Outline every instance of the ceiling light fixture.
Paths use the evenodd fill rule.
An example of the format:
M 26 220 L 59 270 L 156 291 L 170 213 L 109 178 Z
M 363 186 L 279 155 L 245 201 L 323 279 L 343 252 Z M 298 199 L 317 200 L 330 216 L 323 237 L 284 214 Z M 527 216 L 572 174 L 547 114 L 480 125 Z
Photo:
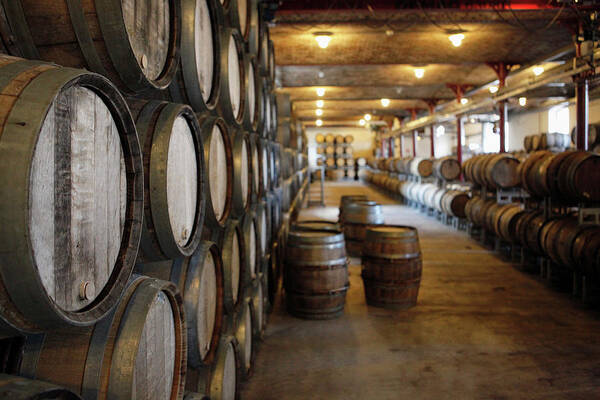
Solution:
M 322 100 L 318 100 L 317 99 L 316 104 L 318 108 L 322 108 L 324 105 L 324 101 Z
M 489 89 L 490 93 L 495 94 L 493 93 L 497 93 L 499 89 L 498 86 L 490 86 Z
M 519 100 L 519 105 L 523 107 L 526 106 L 527 102 L 527 98 L 525 97 L 520 97 Z
M 367 113 L 367 114 L 364 115 L 364 119 L 367 121 L 369 121 L 373 118 L 372 117 L 371 115 Z
M 327 48 L 331 40 L 333 33 L 329 32 L 315 32 L 313 34 L 320 48 L 324 49 Z
M 316 126 L 320 127 L 321 126 L 323 125 L 323 121 L 321 119 L 317 119 L 316 122 Z
M 424 77 L 425 69 L 423 68 L 415 68 L 414 70 L 415 76 L 419 79 L 423 78 Z
M 316 109 L 316 115 L 318 116 L 322 116 L 323 114 L 323 110 L 321 109 Z
M 465 37 L 466 36 L 462 33 L 456 33 L 448 36 L 449 41 L 450 40 L 454 47 L 458 47 L 461 46 L 462 42 Z
M 461 101 L 461 104 L 465 105 L 470 101 L 466 98 L 461 98 L 460 103 Z
M 535 66 L 532 71 L 533 71 L 534 75 L 537 76 L 541 75 L 544 71 L 544 67 L 542 66 Z
M 366 121 L 364 119 L 360 119 L 359 121 L 359 125 L 361 126 L 365 126 L 366 125 Z
M 382 98 L 381 101 L 382 106 L 384 107 L 388 107 L 390 104 L 390 99 L 384 98 Z
M 325 93 L 325 88 L 318 88 L 317 87 L 316 92 L 319 97 L 323 97 Z

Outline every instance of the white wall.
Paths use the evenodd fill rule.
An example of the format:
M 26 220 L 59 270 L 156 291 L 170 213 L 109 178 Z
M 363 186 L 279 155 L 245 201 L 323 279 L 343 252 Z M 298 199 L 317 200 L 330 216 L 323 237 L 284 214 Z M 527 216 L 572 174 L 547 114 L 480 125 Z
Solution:
M 368 158 L 372 156 L 374 145 L 374 140 L 375 134 L 368 129 L 359 127 L 355 128 L 344 128 L 323 127 L 319 128 L 307 128 L 306 132 L 308 143 L 308 150 L 309 164 L 313 166 L 316 164 L 316 135 L 320 133 L 321 134 L 326 135 L 330 133 L 334 135 L 351 135 L 355 138 L 352 144 L 354 158 L 364 157 Z

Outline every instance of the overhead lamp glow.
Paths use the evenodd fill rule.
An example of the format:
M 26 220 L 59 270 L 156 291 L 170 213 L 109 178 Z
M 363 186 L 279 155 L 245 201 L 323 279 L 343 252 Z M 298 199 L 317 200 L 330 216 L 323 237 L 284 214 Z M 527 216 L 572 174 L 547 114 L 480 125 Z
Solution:
M 465 105 L 470 101 L 466 98 L 461 98 L 460 103 L 461 101 L 461 104 Z
M 462 33 L 458 33 L 450 35 L 449 34 L 448 38 L 455 47 L 457 47 L 461 46 L 462 42 L 465 37 L 466 36 Z
M 535 66 L 532 70 L 535 76 L 537 76 L 541 75 L 544 71 L 544 67 L 542 66 Z
M 322 116 L 323 114 L 323 110 L 321 109 L 316 109 L 316 115 L 318 116 Z
M 373 118 L 372 117 L 371 115 L 367 113 L 367 114 L 364 115 L 364 119 L 367 121 L 369 121 Z
M 489 87 L 489 89 L 490 93 L 495 94 L 493 93 L 497 93 L 499 89 L 498 86 L 493 86 Z
M 316 122 L 316 126 L 320 127 L 321 126 L 323 125 L 323 121 L 321 119 L 317 119 Z
M 390 104 L 390 99 L 384 98 L 382 98 L 381 101 L 382 106 L 384 107 L 388 107 Z
M 440 137 L 444 135 L 445 133 L 445 127 L 443 125 L 439 125 L 436 129 L 436 137 Z
M 322 100 L 318 100 L 317 99 L 316 104 L 318 108 L 322 108 L 324 105 L 324 101 Z
M 525 97 L 520 97 L 519 100 L 519 105 L 523 107 L 526 106 L 527 102 L 527 98 Z
M 320 48 L 324 49 L 327 48 L 331 40 L 332 33 L 330 32 L 315 32 L 313 34 Z
M 419 79 L 423 78 L 424 77 L 425 69 L 423 68 L 415 68 L 414 70 L 415 76 Z
M 360 119 L 359 121 L 359 125 L 361 126 L 365 126 L 366 124 L 366 123 L 365 119 Z
M 317 87 L 316 92 L 319 97 L 321 97 L 325 95 L 325 88 L 318 88 Z

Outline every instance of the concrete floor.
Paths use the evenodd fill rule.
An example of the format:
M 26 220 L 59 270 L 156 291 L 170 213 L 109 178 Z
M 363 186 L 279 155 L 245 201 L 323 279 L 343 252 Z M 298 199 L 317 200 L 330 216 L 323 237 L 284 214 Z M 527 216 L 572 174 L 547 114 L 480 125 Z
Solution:
M 584 307 L 566 294 L 552 290 L 534 276 L 520 271 L 467 236 L 411 209 L 395 205 L 393 200 L 367 187 L 340 183 L 328 183 L 326 187 L 326 207 L 303 210 L 299 219 L 320 218 L 336 220 L 340 195 L 363 193 L 383 204 L 387 223 L 406 224 L 418 227 L 424 259 L 424 271 L 417 307 L 407 311 L 390 311 L 366 306 L 358 259 L 351 259 L 350 276 L 351 287 L 348 293 L 345 316 L 331 321 L 306 321 L 289 316 L 279 301 L 271 317 L 265 340 L 257 355 L 254 375 L 241 391 L 243 400 L 378 399 L 600 399 L 600 315 Z

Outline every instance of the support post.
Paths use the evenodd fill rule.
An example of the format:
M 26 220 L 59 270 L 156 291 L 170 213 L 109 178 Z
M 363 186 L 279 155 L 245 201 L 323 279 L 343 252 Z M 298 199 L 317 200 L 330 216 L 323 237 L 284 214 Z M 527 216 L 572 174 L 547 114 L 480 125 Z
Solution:
M 576 88 L 576 146 L 577 150 L 586 151 L 588 150 L 588 140 L 589 130 L 588 126 L 589 120 L 589 86 L 587 77 L 584 73 L 575 78 Z M 576 56 L 581 58 L 582 52 L 581 42 L 576 42 Z
M 459 164 L 462 165 L 462 116 L 458 115 L 460 116 L 457 116 L 457 159 Z
M 388 140 L 388 144 L 389 150 L 388 158 L 394 158 L 394 137 L 392 136 L 390 136 Z
M 415 157 L 417 156 L 416 151 L 416 144 L 418 135 L 418 131 L 416 130 L 414 130 L 413 133 L 413 142 L 412 140 L 413 148 L 413 157 Z
M 500 118 L 499 123 L 500 151 L 500 153 L 506 153 L 506 127 L 508 122 L 507 111 L 507 104 L 506 100 L 503 100 L 498 103 L 498 109 Z M 499 86 L 498 86 L 500 90 L 504 88 L 506 82 L 506 78 L 512 65 L 504 62 L 488 62 L 487 65 L 491 67 L 496 73 L 499 81 Z
M 402 135 L 400 135 L 399 147 L 400 153 L 400 158 L 404 158 L 403 147 L 403 140 L 404 136 Z
M 431 124 L 430 129 L 430 142 L 431 150 L 430 148 L 431 157 L 435 159 L 435 126 Z M 432 116 L 435 112 L 435 107 L 437 104 L 439 100 L 437 99 L 427 99 L 425 101 L 428 106 L 430 116 L 431 114 Z

